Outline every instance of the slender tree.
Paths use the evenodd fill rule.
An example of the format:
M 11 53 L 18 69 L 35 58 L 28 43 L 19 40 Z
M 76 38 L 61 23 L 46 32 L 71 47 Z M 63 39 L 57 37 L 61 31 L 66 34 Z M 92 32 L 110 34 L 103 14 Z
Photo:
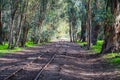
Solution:
M 1 46 L 3 42 L 2 33 L 2 28 L 3 30 L 2 26 L 3 28 L 2 23 L 2 4 L 3 0 L 0 0 L 0 44 Z
M 24 24 L 26 18 L 24 17 L 26 17 L 25 12 L 26 10 L 27 12 L 28 1 L 20 1 L 19 3 L 20 7 L 19 5 L 19 10 L 17 11 L 19 11 L 18 15 L 19 13 L 18 22 L 18 26 L 17 30 L 16 34 L 17 32 L 16 37 L 16 41 L 15 46 L 19 46 L 18 43 L 19 45 L 21 35 L 22 33 L 22 28 Z
M 69 32 L 70 38 L 70 42 L 74 42 L 75 41 L 75 37 L 76 33 L 74 32 L 76 32 L 75 28 L 77 23 L 76 13 L 75 6 L 74 8 L 75 3 L 72 1 L 68 1 L 68 13 L 69 19 L 68 17 L 69 21 Z
M 11 0 L 10 3 L 10 9 L 11 13 L 10 17 L 11 15 L 10 20 L 9 32 L 10 34 L 8 44 L 8 48 L 10 49 L 14 48 L 14 34 L 13 34 L 15 22 L 13 21 L 15 21 L 15 17 L 18 7 L 18 5 L 19 1 L 17 0 L 13 1 L 15 0 Z
M 88 49 L 92 48 L 91 47 L 91 27 L 92 29 L 91 22 L 91 0 L 88 0 L 88 13 L 87 26 L 87 37 Z
M 97 44 L 97 40 L 99 31 L 101 27 L 99 17 L 96 15 L 100 14 L 98 13 L 99 9 L 99 2 L 100 1 L 96 0 L 94 2 L 93 8 L 94 8 L 92 15 L 93 15 L 92 18 L 92 23 L 93 21 L 92 26 L 92 28 L 91 35 L 92 33 L 91 38 L 92 36 L 91 41 L 94 46 L 95 45 Z M 97 20 L 97 18 L 98 18 L 98 19 Z

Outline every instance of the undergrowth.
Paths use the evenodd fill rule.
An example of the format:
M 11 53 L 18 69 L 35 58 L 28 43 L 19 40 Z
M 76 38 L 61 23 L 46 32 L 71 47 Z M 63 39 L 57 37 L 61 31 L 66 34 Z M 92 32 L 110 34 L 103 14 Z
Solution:
M 8 49 L 8 43 L 4 43 L 6 44 L 0 45 L 0 56 L 6 55 L 6 54 L 18 51 L 25 49 L 26 48 L 19 47 L 15 47 L 15 48 L 11 50 L 12 49 Z M 29 41 L 27 42 L 26 43 L 26 47 L 30 47 L 37 46 L 37 44 L 32 43 L 34 42 Z M 45 42 L 40 44 L 38 45 L 45 44 Z
M 103 58 L 110 64 L 116 66 L 114 67 L 119 67 L 120 69 L 120 53 L 107 53 L 109 54 L 104 54 Z M 96 53 L 100 53 L 100 52 L 102 48 L 103 41 L 102 40 L 98 40 L 96 45 L 93 45 L 91 49 L 92 49 L 92 51 Z M 86 42 L 77 42 L 82 46 L 83 46 L 87 44 Z

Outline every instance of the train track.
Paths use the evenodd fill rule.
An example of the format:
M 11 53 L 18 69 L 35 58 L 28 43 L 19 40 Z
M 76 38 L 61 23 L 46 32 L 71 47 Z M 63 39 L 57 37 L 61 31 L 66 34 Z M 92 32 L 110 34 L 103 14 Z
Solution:
M 13 77 L 19 72 L 23 70 L 28 66 L 30 65 L 35 61 L 39 59 L 42 55 L 40 56 L 28 63 L 23 67 L 19 69 L 12 73 L 3 80 L 9 80 Z
M 67 49 L 64 50 L 66 51 L 62 53 L 64 54 L 58 54 L 56 53 L 60 50 L 58 49 L 57 49 L 55 54 L 54 54 L 46 65 L 41 69 L 37 75 L 33 80 L 42 80 L 41 77 L 44 73 L 43 72 L 47 67 L 48 69 L 48 67 L 52 62 L 55 58 L 60 57 L 69 58 L 70 59 L 74 59 L 72 58 L 76 59 L 76 57 L 72 57 L 65 54 L 67 54 Z M 64 42 L 62 43 L 61 43 L 59 48 L 65 48 L 63 47 L 67 45 L 66 43 L 64 46 Z M 60 75 L 59 72 L 58 74 Z M 58 79 L 61 80 L 63 79 Z M 85 57 L 85 56 L 84 55 L 84 57 Z M 60 68 L 61 70 L 61 67 Z M 42 73 L 43 73 L 43 74 L 42 75 Z
M 41 75 L 44 70 L 54 59 L 56 55 L 57 54 L 54 54 L 51 59 L 50 59 L 46 65 L 44 65 L 37 75 L 34 80 L 39 80 L 40 75 Z
M 34 80 L 39 80 L 39 78 L 41 74 L 44 70 L 46 68 L 47 68 L 48 65 L 53 61 L 56 56 L 58 52 L 58 49 L 63 46 L 60 44 L 59 45 L 61 46 L 57 47 L 56 48 L 54 55 L 53 53 L 52 56 L 45 65 L 43 65 L 41 69 L 40 69 L 38 73 L 35 77 Z M 29 66 L 37 60 L 41 58 L 41 57 L 45 55 L 43 54 L 44 55 L 40 55 L 40 56 L 28 63 L 24 66 L 25 67 L 20 68 L 6 77 L 6 78 L 3 79 L 5 80 L 12 80 L 16 75 L 22 71 L 27 67 Z
M 62 43 L 61 46 L 59 42 L 60 47 L 59 47 L 54 51 L 56 51 L 49 61 L 44 65 L 37 75 L 34 79 L 35 80 L 41 80 L 39 78 L 42 73 L 47 67 L 55 58 L 59 50 L 62 46 Z

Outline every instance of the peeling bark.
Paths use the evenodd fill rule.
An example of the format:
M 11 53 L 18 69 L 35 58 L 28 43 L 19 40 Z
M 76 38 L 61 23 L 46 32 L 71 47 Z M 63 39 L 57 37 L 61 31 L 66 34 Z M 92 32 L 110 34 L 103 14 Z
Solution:
M 118 18 L 119 16 L 117 15 L 120 15 L 120 0 L 115 0 L 113 3 L 113 0 L 108 0 L 108 1 L 111 5 L 110 6 L 112 10 L 111 11 L 114 16 L 116 16 L 116 18 L 115 25 L 110 26 L 112 27 L 108 26 L 108 24 L 105 25 L 105 31 L 104 29 L 105 36 L 104 43 L 102 47 L 101 53 L 105 54 L 103 53 L 116 52 L 120 52 L 120 18 Z M 114 8 L 114 12 L 113 10 Z

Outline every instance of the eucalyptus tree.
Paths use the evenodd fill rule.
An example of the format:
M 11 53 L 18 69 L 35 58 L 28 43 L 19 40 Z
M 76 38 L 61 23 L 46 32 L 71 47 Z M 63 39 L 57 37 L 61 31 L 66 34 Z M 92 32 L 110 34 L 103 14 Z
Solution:
M 48 3 L 49 1 L 48 0 L 38 0 L 37 2 L 38 2 L 38 4 L 36 4 L 37 6 L 36 6 L 36 10 L 35 11 L 36 13 L 35 13 L 35 17 L 36 17 L 35 21 L 34 21 L 38 25 L 34 28 L 34 32 L 35 34 L 34 33 L 32 38 L 36 38 L 32 40 L 35 40 L 34 43 L 40 43 L 40 40 L 41 40 L 41 29 L 42 29 L 43 23 L 44 21 L 46 16 L 46 12 L 48 7 Z M 35 40 L 36 39 L 36 40 Z
M 91 45 L 91 36 L 92 22 L 91 24 L 92 20 L 92 1 L 90 0 L 81 0 L 81 6 L 78 8 L 80 8 L 80 12 L 82 13 L 78 14 L 82 16 L 80 16 L 81 20 L 81 41 L 84 41 L 82 42 L 87 41 L 88 46 L 87 44 L 88 49 L 90 49 Z
M 74 6 L 75 4 L 75 2 L 71 0 L 67 1 L 68 3 L 68 14 L 69 18 L 68 16 L 69 22 L 69 29 L 70 41 L 73 42 L 75 41 L 75 27 L 77 23 L 76 10 Z
M 21 39 L 21 45 L 23 47 L 25 45 L 25 39 L 28 36 L 24 37 L 26 35 L 24 31 L 25 30 L 27 32 L 28 30 L 26 30 L 24 28 L 23 26 L 25 26 L 27 28 L 27 26 L 25 26 L 25 23 L 26 23 L 26 14 L 27 12 L 26 12 L 28 7 L 28 0 L 21 0 L 18 5 L 20 6 L 19 6 L 17 11 L 19 12 L 17 14 L 18 15 L 18 23 L 17 23 L 17 27 L 16 27 L 16 41 L 15 41 L 15 46 L 20 46 L 18 45 L 20 41 L 20 39 Z M 21 35 L 22 33 L 23 35 Z M 23 33 L 22 32 L 23 32 Z M 22 38 L 22 39 L 21 38 Z
M 3 0 L 0 0 L 0 46 L 2 43 L 2 6 Z
M 105 15 L 105 1 L 103 0 L 95 0 L 91 3 L 93 4 L 92 7 L 93 8 L 92 13 L 92 40 L 91 40 L 93 45 L 96 45 L 97 44 L 97 40 L 99 39 L 103 39 L 103 28 L 104 24 L 102 23 L 104 23 Z M 99 36 L 100 36 L 100 37 L 99 38 Z
M 2 17 L 3 17 L 2 13 L 4 9 L 5 3 L 8 1 L 4 0 L 0 0 L 0 45 L 4 44 L 3 43 L 3 39 L 4 41 L 3 36 L 3 26 Z
M 91 20 L 92 18 L 91 17 L 92 13 L 91 8 L 92 10 L 91 5 L 91 0 L 88 0 L 88 11 L 87 9 L 88 14 L 87 25 L 87 39 L 88 49 L 92 48 L 91 47 L 91 33 L 92 25 L 90 24 L 92 24 Z
M 8 43 L 8 48 L 11 49 L 17 46 L 22 46 L 23 47 L 25 43 L 26 37 L 27 37 L 25 33 L 25 29 L 27 28 L 27 25 L 24 29 L 23 25 L 24 27 L 26 23 L 27 12 L 28 4 L 28 0 L 13 0 L 9 1 L 9 7 L 8 5 L 9 9 L 8 8 L 9 14 L 8 12 L 9 16 L 9 22 L 6 23 L 9 23 L 9 27 L 8 28 L 9 32 Z M 28 32 L 27 30 L 26 32 Z M 21 41 L 21 45 L 20 43 Z
M 119 18 L 120 14 L 120 0 L 113 0 L 115 1 L 111 0 L 106 0 L 106 20 L 103 22 L 105 22 L 104 33 L 105 37 L 103 46 L 102 47 L 101 53 L 115 52 L 117 52 L 115 51 L 120 52 L 120 16 Z
M 93 21 L 92 26 L 92 33 L 91 31 L 92 35 L 91 38 L 92 36 L 91 41 L 94 46 L 95 45 L 97 44 L 97 39 L 100 28 L 101 27 L 99 21 L 100 23 L 98 14 L 99 8 L 99 2 L 100 1 L 96 0 L 92 3 L 94 3 L 93 8 L 94 8 L 93 11 L 92 16 L 93 14 L 92 19 L 92 23 Z
M 19 0 L 11 0 L 10 3 L 9 9 L 10 11 L 10 19 L 9 32 L 10 33 L 8 43 L 8 48 L 10 49 L 14 48 L 14 32 L 13 34 L 15 23 L 15 19 L 16 13 L 18 8 Z
M 80 34 L 81 38 L 80 36 L 80 41 L 85 42 L 87 38 L 87 34 L 86 30 L 87 26 L 86 24 L 87 18 L 87 1 L 86 0 L 82 0 L 82 7 L 81 5 L 80 10 L 81 14 L 80 12 L 81 18 L 81 36 Z

